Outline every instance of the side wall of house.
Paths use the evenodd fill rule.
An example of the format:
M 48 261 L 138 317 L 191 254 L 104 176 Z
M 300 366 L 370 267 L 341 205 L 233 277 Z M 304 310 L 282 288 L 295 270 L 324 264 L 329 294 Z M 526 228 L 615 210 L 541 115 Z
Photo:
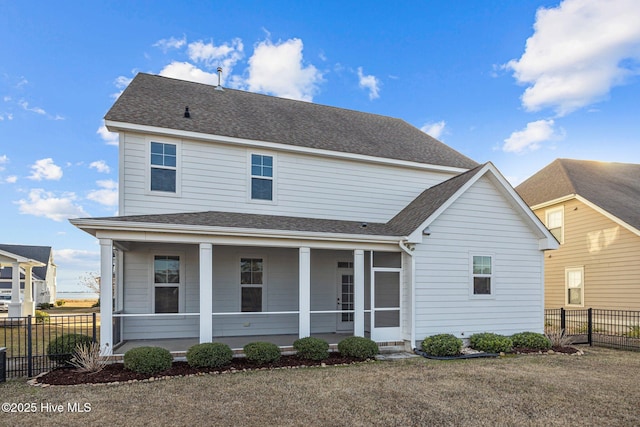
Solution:
M 425 189 L 452 177 L 454 174 L 330 158 L 301 154 L 264 150 L 200 141 L 159 138 L 150 139 L 142 134 L 126 133 L 121 135 L 120 215 L 131 215 L 205 211 L 209 210 L 323 218 L 378 222 L 387 221 Z M 149 145 L 152 140 L 158 142 L 173 143 L 178 146 L 178 195 L 149 192 Z M 274 157 L 274 203 L 250 201 L 250 163 L 251 153 L 266 154 Z
M 468 338 L 472 333 L 487 332 L 510 334 L 525 331 L 543 332 L 543 253 L 538 250 L 538 239 L 523 218 L 511 205 L 490 179 L 485 176 L 479 180 L 462 195 L 430 225 L 431 235 L 423 237 L 423 242 L 417 245 L 414 254 L 416 265 L 416 340 L 418 345 L 425 337 L 441 333 L 451 333 L 462 338 Z M 492 257 L 491 296 L 473 296 L 473 282 L 471 260 L 473 255 Z
M 564 241 L 558 250 L 547 251 L 545 259 L 545 303 L 547 308 L 581 308 L 566 303 L 565 269 L 570 268 L 584 268 L 584 308 L 640 310 L 640 237 L 578 200 L 573 199 L 563 203 L 537 210 L 536 214 L 544 223 L 546 210 L 564 206 Z

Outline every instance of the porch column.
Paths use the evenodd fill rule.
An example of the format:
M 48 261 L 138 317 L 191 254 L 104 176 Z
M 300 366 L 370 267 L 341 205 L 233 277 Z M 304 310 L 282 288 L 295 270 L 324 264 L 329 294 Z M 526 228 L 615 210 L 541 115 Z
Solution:
M 34 316 L 35 312 L 35 305 L 33 299 L 32 266 L 28 265 L 29 266 L 25 266 L 25 277 L 24 284 L 25 282 L 24 293 L 24 299 L 22 309 L 22 316 Z
M 212 282 L 213 278 L 212 251 L 212 244 L 200 243 L 199 273 L 200 277 L 199 286 L 200 314 L 200 323 L 199 342 L 202 343 L 212 342 L 213 332 L 212 312 L 213 310 L 212 304 L 213 294 L 212 290 L 213 286 Z
M 310 277 L 311 273 L 310 262 L 310 248 L 306 247 L 301 247 L 299 250 L 299 337 L 302 338 L 310 336 Z
M 365 318 L 364 314 L 365 304 L 364 281 L 365 276 L 364 267 L 365 266 L 364 259 L 364 250 L 354 250 L 354 299 L 354 336 L 364 337 L 365 325 Z
M 22 304 L 20 300 L 20 266 L 19 262 L 12 262 L 12 284 L 11 301 L 8 308 L 8 317 L 22 317 Z
M 112 283 L 113 261 L 113 241 L 110 239 L 99 239 L 100 247 L 100 256 L 101 260 L 100 265 L 100 342 L 101 350 L 104 355 L 111 355 L 113 350 L 113 318 L 113 296 Z

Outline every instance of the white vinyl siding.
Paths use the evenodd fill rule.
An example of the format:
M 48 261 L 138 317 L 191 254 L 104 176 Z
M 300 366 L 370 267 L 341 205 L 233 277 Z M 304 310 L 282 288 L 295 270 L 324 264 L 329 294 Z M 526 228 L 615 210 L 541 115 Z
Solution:
M 423 244 L 417 244 L 414 253 L 416 268 L 416 340 L 420 341 L 427 336 L 442 333 L 451 333 L 463 339 L 477 332 L 492 332 L 509 335 L 517 332 L 530 331 L 543 332 L 543 253 L 538 250 L 538 241 L 527 224 L 487 177 L 482 177 L 430 225 L 431 234 L 423 238 Z M 495 282 L 500 284 L 500 290 L 490 299 L 469 298 L 469 254 L 485 254 L 490 251 L 493 257 L 493 275 Z
M 260 203 L 260 213 L 266 214 L 376 222 L 385 222 L 396 214 L 425 189 L 452 177 L 455 173 L 441 173 L 410 168 L 291 153 L 280 152 L 274 159 L 277 163 L 277 181 L 274 185 L 274 197 L 278 203 Z M 121 196 L 120 215 L 133 215 L 205 211 L 209 210 L 252 213 L 256 213 L 256 205 L 251 200 L 247 180 L 250 175 L 250 153 L 261 153 L 243 147 L 179 139 L 178 170 L 180 196 L 173 204 L 165 194 L 158 194 L 145 191 L 145 171 L 148 167 L 145 144 L 149 141 L 143 135 L 124 133 L 121 139 L 122 180 L 120 184 Z M 160 142 L 173 142 L 169 138 Z

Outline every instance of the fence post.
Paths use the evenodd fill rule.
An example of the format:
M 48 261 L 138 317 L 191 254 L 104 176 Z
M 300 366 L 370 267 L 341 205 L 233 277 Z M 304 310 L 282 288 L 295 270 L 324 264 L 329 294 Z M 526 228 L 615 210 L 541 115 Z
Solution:
M 95 343 L 97 342 L 96 337 L 97 333 L 96 324 L 96 314 L 94 311 L 92 314 L 92 342 Z
M 561 328 L 562 331 L 566 332 L 566 315 L 565 310 L 564 308 L 560 308 L 560 312 Z
M 592 329 L 593 324 L 592 317 L 593 310 L 594 309 L 590 308 L 588 310 L 588 342 L 589 346 L 592 346 L 592 337 L 593 327 Z
M 33 374 L 33 355 L 32 348 L 33 344 L 32 339 L 32 317 L 30 314 L 27 318 L 27 376 L 32 378 Z
M 1 346 L 0 351 L 0 383 L 6 382 L 6 348 Z

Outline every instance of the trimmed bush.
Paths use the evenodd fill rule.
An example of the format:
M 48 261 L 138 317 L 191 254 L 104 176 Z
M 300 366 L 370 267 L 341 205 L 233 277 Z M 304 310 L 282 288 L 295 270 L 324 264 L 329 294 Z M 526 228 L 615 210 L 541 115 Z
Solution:
M 38 303 L 38 308 L 42 310 L 45 310 L 53 308 L 53 304 L 49 303 L 40 303 L 39 305 Z
M 173 360 L 171 353 L 166 349 L 158 347 L 144 346 L 146 347 L 139 347 L 128 350 L 124 355 L 124 368 L 142 374 L 155 374 L 168 369 L 171 367 Z
M 439 334 L 425 338 L 422 343 L 422 350 L 428 354 L 433 356 L 440 357 L 455 356 L 460 354 L 463 342 L 458 338 L 451 334 Z
M 377 345 L 373 340 L 363 337 L 354 336 L 346 338 L 338 343 L 338 349 L 342 356 L 359 358 L 363 359 L 372 358 L 379 353 L 379 349 Z
M 513 344 L 511 338 L 506 336 L 500 335 L 493 333 L 479 333 L 471 335 L 470 340 L 470 346 L 474 349 L 484 352 L 493 353 L 507 352 L 511 351 Z
M 550 349 L 552 345 L 551 340 L 544 335 L 539 333 L 531 332 L 523 332 L 512 335 L 511 340 L 512 338 L 513 347 L 518 348 L 523 348 L 537 350 L 546 350 Z
M 264 364 L 274 362 L 280 359 L 281 354 L 279 347 L 275 344 L 267 342 L 254 342 L 246 345 L 242 348 L 247 359 L 251 362 L 259 364 Z
M 199 368 L 201 367 L 205 368 L 210 367 L 214 368 L 223 366 L 230 363 L 233 357 L 233 352 L 228 345 L 221 343 L 202 343 L 191 346 L 188 350 L 186 356 L 187 361 L 190 366 Z
M 34 314 L 35 316 L 35 322 L 38 323 L 49 323 L 50 321 L 50 317 L 48 313 L 44 311 L 39 310 L 35 310 Z
M 299 358 L 309 360 L 318 361 L 326 359 L 329 357 L 329 344 L 325 341 L 321 339 L 312 337 L 306 337 L 297 340 L 293 343 L 293 347 L 296 351 Z
M 77 346 L 89 346 L 92 342 L 92 338 L 83 334 L 63 334 L 50 341 L 47 347 L 48 356 L 50 360 L 61 363 L 68 363 L 76 354 Z

